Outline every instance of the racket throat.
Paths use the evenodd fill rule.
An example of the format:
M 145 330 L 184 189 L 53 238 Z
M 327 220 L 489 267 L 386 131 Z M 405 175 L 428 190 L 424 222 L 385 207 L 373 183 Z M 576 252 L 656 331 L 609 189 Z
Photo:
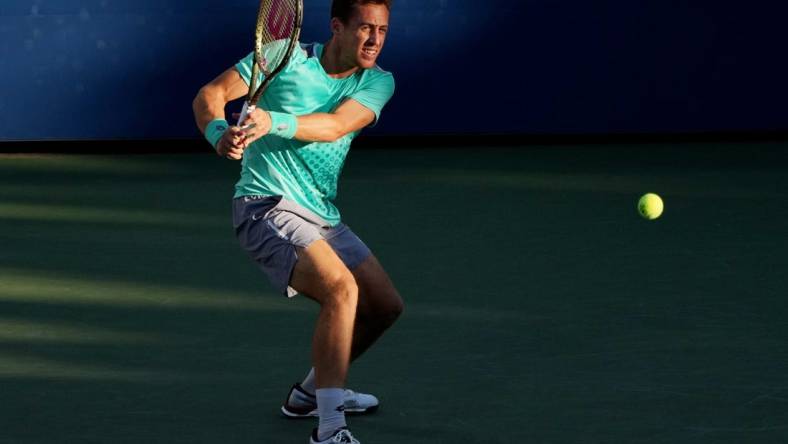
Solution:
M 256 109 L 256 105 L 250 105 L 248 101 L 244 101 L 240 116 L 236 125 L 240 127 L 247 117 L 250 114 Z

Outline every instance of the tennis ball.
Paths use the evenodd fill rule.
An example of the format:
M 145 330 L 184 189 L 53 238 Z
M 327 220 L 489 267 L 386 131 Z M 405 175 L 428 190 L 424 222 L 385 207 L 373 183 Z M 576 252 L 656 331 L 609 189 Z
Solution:
M 638 211 L 641 216 L 646 219 L 651 220 L 658 218 L 662 214 L 664 207 L 663 201 L 657 194 L 651 193 L 647 193 L 640 198 L 638 202 Z

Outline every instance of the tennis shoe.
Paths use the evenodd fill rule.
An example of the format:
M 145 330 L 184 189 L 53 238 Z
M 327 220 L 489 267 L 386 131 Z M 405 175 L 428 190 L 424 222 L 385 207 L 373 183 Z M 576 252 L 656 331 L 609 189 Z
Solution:
M 315 428 L 310 438 L 310 444 L 361 444 L 358 440 L 354 438 L 348 429 L 343 427 L 337 430 L 332 436 L 325 440 L 319 442 L 317 435 L 317 429 Z
M 294 384 L 290 391 L 284 403 L 281 408 L 281 412 L 288 418 L 302 418 L 319 417 L 317 406 L 317 401 L 315 396 L 306 392 L 299 384 Z M 354 390 L 344 389 L 343 399 L 346 415 L 357 415 L 373 413 L 379 408 L 379 401 L 375 396 L 368 394 L 355 392 Z M 291 399 L 294 391 L 297 392 L 295 397 L 302 402 L 297 403 L 291 403 Z

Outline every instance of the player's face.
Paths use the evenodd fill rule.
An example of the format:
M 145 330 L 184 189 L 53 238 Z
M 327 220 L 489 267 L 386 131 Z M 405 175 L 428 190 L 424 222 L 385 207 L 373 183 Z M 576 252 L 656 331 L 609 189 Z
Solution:
M 389 10 L 385 5 L 379 4 L 358 5 L 347 24 L 341 24 L 338 35 L 340 39 L 347 62 L 365 69 L 374 67 L 377 59 L 383 47 L 388 30 Z

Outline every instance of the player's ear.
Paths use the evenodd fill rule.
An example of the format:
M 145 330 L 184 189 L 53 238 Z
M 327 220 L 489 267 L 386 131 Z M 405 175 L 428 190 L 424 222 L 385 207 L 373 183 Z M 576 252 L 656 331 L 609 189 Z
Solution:
M 331 19 L 331 30 L 334 35 L 340 34 L 343 30 L 344 29 L 344 25 L 340 19 L 336 17 L 335 17 Z

